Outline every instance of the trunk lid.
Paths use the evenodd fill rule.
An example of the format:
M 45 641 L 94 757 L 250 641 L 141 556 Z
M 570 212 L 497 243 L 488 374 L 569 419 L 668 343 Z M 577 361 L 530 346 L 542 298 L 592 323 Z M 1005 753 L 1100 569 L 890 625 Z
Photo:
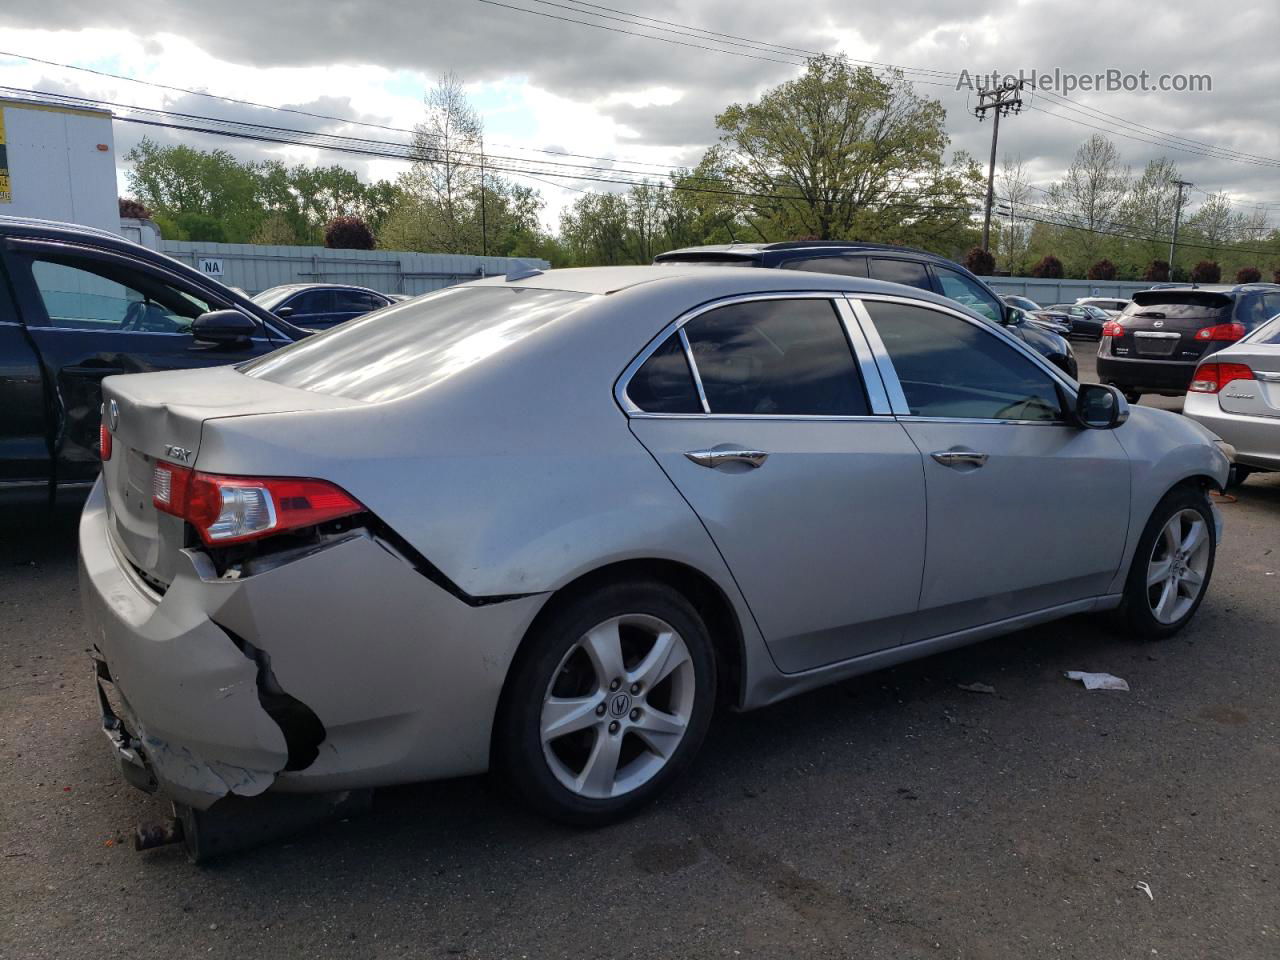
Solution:
M 1125 335 L 1111 338 L 1111 351 L 1113 356 L 1131 359 L 1156 360 L 1189 363 L 1222 346 L 1222 341 L 1195 340 L 1195 335 L 1205 327 L 1231 322 L 1233 301 L 1230 296 L 1216 292 L 1195 290 L 1175 291 L 1156 290 L 1136 292 L 1134 299 L 1119 318 Z
M 196 463 L 204 422 L 220 418 L 365 405 L 360 401 L 323 395 L 245 376 L 231 367 L 109 377 L 103 381 L 104 420 L 112 434 L 112 457 L 102 465 L 109 526 L 114 543 L 133 572 L 157 592 L 163 592 L 173 578 L 179 553 L 187 544 L 187 529 L 184 520 L 157 510 L 152 503 L 152 485 L 156 462 L 163 461 L 191 467 Z
M 1214 357 L 1215 362 L 1244 364 L 1254 371 L 1254 380 L 1233 380 L 1218 393 L 1220 408 L 1226 412 L 1251 416 L 1280 417 L 1280 344 L 1242 343 Z

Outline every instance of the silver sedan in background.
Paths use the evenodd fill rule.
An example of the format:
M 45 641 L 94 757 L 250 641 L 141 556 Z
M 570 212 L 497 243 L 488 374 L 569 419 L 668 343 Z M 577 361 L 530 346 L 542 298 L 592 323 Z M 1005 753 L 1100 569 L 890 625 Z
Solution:
M 1184 401 L 1184 414 L 1199 422 L 1235 447 L 1235 463 L 1232 468 L 1230 483 L 1240 483 L 1253 471 L 1280 471 L 1280 316 L 1276 316 L 1240 341 L 1217 352 L 1197 367 Z
M 1135 635 L 1168 637 L 1192 618 L 1212 577 L 1218 521 L 1207 492 L 1226 483 L 1229 462 L 1211 435 L 1192 421 L 1154 408 L 1129 408 L 1114 387 L 1077 384 L 996 325 L 940 296 L 894 283 L 790 271 L 672 265 L 549 271 L 485 279 L 401 303 L 234 368 L 107 378 L 102 472 L 80 527 L 83 591 L 106 731 L 131 781 L 162 792 L 188 813 L 270 790 L 317 793 L 495 771 L 531 806 L 562 821 L 593 825 L 629 814 L 671 784 L 694 758 L 716 707 L 756 708 L 837 680 L 1067 615 L 1117 609 Z

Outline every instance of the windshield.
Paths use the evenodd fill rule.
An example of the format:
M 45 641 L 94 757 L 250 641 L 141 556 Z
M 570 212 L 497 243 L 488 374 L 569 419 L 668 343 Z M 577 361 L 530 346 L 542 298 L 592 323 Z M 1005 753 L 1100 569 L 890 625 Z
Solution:
M 237 368 L 244 374 L 287 386 L 368 402 L 392 400 L 426 388 L 496 354 L 591 299 L 589 294 L 505 286 L 456 286 L 381 309 L 248 362 Z
M 285 299 L 300 288 L 294 286 L 278 286 L 262 291 L 251 298 L 253 302 L 269 311 L 273 309 Z

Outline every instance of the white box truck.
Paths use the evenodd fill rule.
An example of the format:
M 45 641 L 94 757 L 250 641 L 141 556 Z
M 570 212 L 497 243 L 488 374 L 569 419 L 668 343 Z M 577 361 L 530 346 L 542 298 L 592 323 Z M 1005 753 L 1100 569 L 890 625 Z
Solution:
M 0 97 L 0 215 L 56 220 L 90 226 L 119 233 L 120 229 L 112 117 L 109 111 Z

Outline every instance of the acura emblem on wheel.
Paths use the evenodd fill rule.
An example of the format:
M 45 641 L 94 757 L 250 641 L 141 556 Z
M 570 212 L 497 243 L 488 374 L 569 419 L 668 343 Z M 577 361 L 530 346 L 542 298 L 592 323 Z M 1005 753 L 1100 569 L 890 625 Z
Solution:
M 613 698 L 610 707 L 610 711 L 613 716 L 618 717 L 624 716 L 629 710 L 631 706 L 631 699 L 629 695 L 625 694 L 619 694 Z

